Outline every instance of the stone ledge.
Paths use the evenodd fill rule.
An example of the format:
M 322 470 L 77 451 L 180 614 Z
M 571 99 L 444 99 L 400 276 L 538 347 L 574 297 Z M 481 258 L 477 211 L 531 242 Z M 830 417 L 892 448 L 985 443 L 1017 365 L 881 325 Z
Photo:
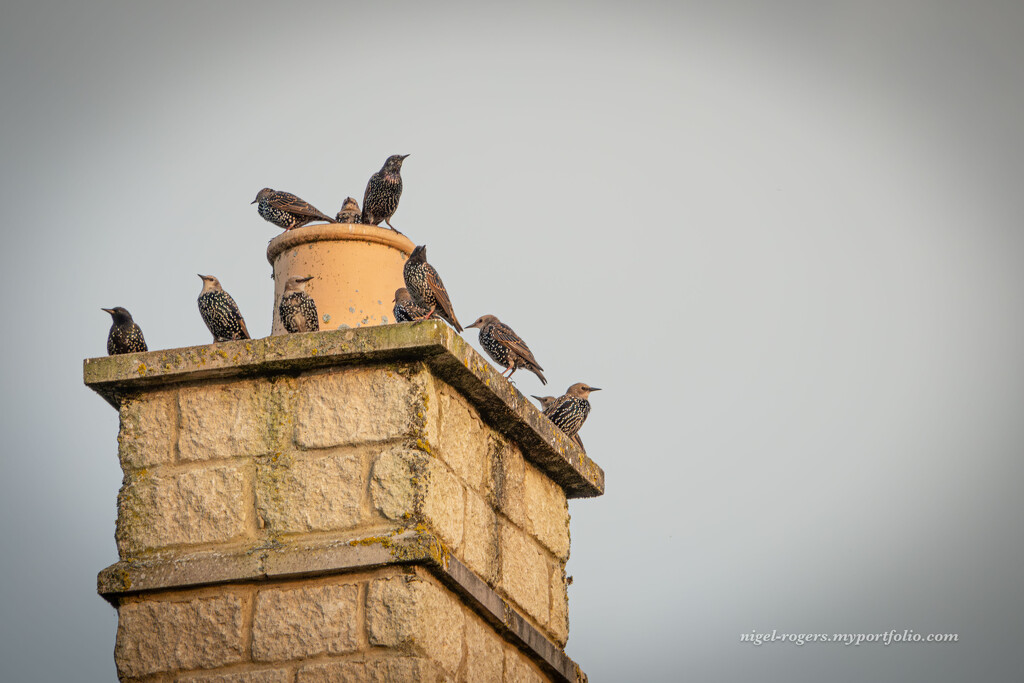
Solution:
M 255 550 L 219 553 L 209 552 L 171 559 L 159 558 L 121 561 L 101 571 L 97 579 L 98 592 L 116 607 L 124 596 L 154 591 L 187 590 L 217 584 L 303 578 L 365 571 L 389 565 L 407 564 L 424 566 L 503 636 L 530 656 L 547 673 L 562 683 L 583 683 L 587 680 L 577 664 L 480 578 L 446 550 L 437 538 L 426 532 L 406 531 L 392 536 L 363 538 L 320 545 L 304 544 L 275 544 Z
M 85 359 L 84 382 L 117 409 L 125 399 L 147 389 L 203 380 L 293 374 L 323 367 L 393 361 L 424 361 L 433 374 L 455 388 L 473 404 L 484 420 L 501 434 L 520 444 L 526 458 L 565 490 L 569 498 L 598 496 L 604 493 L 604 471 L 541 414 L 538 408 L 505 379 L 450 327 L 439 321 L 386 325 L 315 333 L 297 334 L 133 354 Z

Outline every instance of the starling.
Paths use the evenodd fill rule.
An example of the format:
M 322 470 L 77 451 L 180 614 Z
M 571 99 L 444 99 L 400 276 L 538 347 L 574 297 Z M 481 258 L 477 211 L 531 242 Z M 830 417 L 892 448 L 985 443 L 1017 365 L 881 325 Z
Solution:
M 542 383 L 546 385 L 546 379 L 542 373 L 542 369 L 525 343 L 511 328 L 492 315 L 483 315 L 467 328 L 480 328 L 479 339 L 480 344 L 493 360 L 504 367 L 509 371 L 508 378 L 520 367 L 531 371 L 538 376 Z
M 404 266 L 403 272 L 405 284 L 415 303 L 419 306 L 427 309 L 436 307 L 435 314 L 450 323 L 458 331 L 462 333 L 463 329 L 455 316 L 448 294 L 438 273 L 426 260 L 426 245 L 416 246 Z
M 112 316 L 113 322 L 109 332 L 107 343 L 107 350 L 109 355 L 149 351 L 140 327 L 134 322 L 130 313 L 124 307 L 117 307 L 112 309 L 101 309 Z
M 413 300 L 408 289 L 403 287 L 396 290 L 394 301 L 395 305 L 393 311 L 397 323 L 406 322 L 411 322 L 423 320 L 436 316 L 436 306 L 428 308 L 417 305 Z
M 287 280 L 279 307 L 280 318 L 286 330 L 291 333 L 319 331 L 319 322 L 317 309 L 314 300 L 304 291 L 307 282 L 313 279 L 313 275 L 305 277 L 291 277 Z
M 198 307 L 204 321 L 214 338 L 214 342 L 251 338 L 236 303 L 230 295 L 222 289 L 218 279 L 211 275 L 198 275 L 203 281 L 203 288 L 198 299 Z
M 344 202 L 342 207 L 336 215 L 337 222 L 344 224 L 359 224 L 363 222 L 358 204 L 355 199 L 351 197 L 347 197 Z
M 578 432 L 589 414 L 591 406 L 588 397 L 591 392 L 601 390 L 598 388 L 589 386 L 583 383 L 576 383 L 567 389 L 566 394 L 556 399 L 544 409 L 544 415 L 548 418 L 583 449 L 582 441 L 578 438 Z
M 388 157 L 380 171 L 372 175 L 368 182 L 364 193 L 362 217 L 362 222 L 366 224 L 378 225 L 383 220 L 393 231 L 398 232 L 389 221 L 397 209 L 403 186 L 400 174 L 402 164 L 407 155 L 393 155 Z
M 321 220 L 330 223 L 338 222 L 324 214 L 308 203 L 293 194 L 268 188 L 262 188 L 252 203 L 259 203 L 258 209 L 259 215 L 269 222 L 288 231 L 314 221 Z
M 545 410 L 558 399 L 556 397 L 548 396 L 540 397 L 542 396 L 530 395 L 534 398 L 539 402 L 542 410 Z

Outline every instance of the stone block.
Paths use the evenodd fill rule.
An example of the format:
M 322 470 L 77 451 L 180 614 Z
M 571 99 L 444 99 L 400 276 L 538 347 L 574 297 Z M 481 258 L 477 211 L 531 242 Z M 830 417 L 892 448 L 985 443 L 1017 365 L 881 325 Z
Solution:
M 417 374 L 381 367 L 371 368 L 348 368 L 334 372 L 306 376 L 299 379 L 295 433 L 296 443 L 305 448 L 323 448 L 383 440 L 416 434 L 425 421 L 425 408 L 424 404 L 425 380 Z
M 387 518 L 397 521 L 406 526 L 421 522 L 427 525 L 448 545 L 453 548 L 459 545 L 463 537 L 464 491 L 463 486 L 441 461 L 420 451 L 408 449 L 393 449 L 378 456 L 372 465 L 370 481 L 371 500 L 375 509 Z
M 513 522 L 523 528 L 528 528 L 529 524 L 524 503 L 525 494 L 524 489 L 525 468 L 526 464 L 519 448 L 511 443 L 503 442 L 497 450 L 499 476 L 496 489 L 498 509 L 503 513 Z
M 369 586 L 366 610 L 369 645 L 403 649 L 429 656 L 450 674 L 454 674 L 461 663 L 464 625 L 463 608 L 448 592 L 433 580 L 416 574 L 374 580 Z
M 458 551 L 459 556 L 468 567 L 492 586 L 496 583 L 498 563 L 498 539 L 497 518 L 492 508 L 484 499 L 472 492 L 467 491 L 464 523 L 463 542 Z
M 500 587 L 509 597 L 514 602 L 541 625 L 547 624 L 549 619 L 550 567 L 537 542 L 520 530 L 509 524 L 503 522 L 500 527 Z
M 505 651 L 505 662 L 503 683 L 548 683 L 548 677 L 543 675 L 533 663 L 529 661 L 527 657 L 509 646 Z
M 175 683 L 294 683 L 294 672 L 289 669 L 263 669 L 249 671 L 218 674 L 209 673 L 193 674 L 182 676 L 175 678 Z
M 490 488 L 491 463 L 490 450 L 490 430 L 482 421 L 478 413 L 463 397 L 459 396 L 449 387 L 444 384 L 438 392 L 438 399 L 440 411 L 440 425 L 438 437 L 438 451 L 443 460 L 475 491 L 486 495 Z
M 123 469 L 141 468 L 174 461 L 178 419 L 176 391 L 170 390 L 147 392 L 136 398 L 126 399 L 120 408 L 120 427 L 118 437 L 118 449 L 120 461 Z
M 448 547 L 455 548 L 462 542 L 463 534 L 464 500 L 464 488 L 457 478 L 437 458 L 430 458 L 423 487 L 422 521 L 435 532 Z
M 523 489 L 525 512 L 529 523 L 527 527 L 534 536 L 557 557 L 564 562 L 568 559 L 570 549 L 569 516 L 566 498 L 563 490 L 553 481 L 527 462 L 524 470 Z
M 251 476 L 242 466 L 224 465 L 205 468 L 171 472 L 141 470 L 127 475 L 118 497 L 118 514 L 116 536 L 119 552 L 124 557 L 167 546 L 228 542 L 255 531 L 255 522 L 252 515 Z
M 363 501 L 367 485 L 364 479 L 362 454 L 349 452 L 318 456 L 291 454 L 269 456 L 258 463 L 256 477 L 256 508 L 267 530 L 273 533 L 297 533 L 346 529 L 358 525 L 363 519 Z
M 478 681 L 500 681 L 503 675 L 504 663 L 503 647 L 504 641 L 490 626 L 474 615 L 466 618 L 466 664 L 462 678 L 467 683 L 474 683 Z
M 298 671 L 297 683 L 428 683 L 438 683 L 450 679 L 443 674 L 437 665 L 426 659 L 403 657 L 385 657 L 385 658 L 356 661 L 334 662 L 309 665 L 302 668 Z
M 565 649 L 569 634 L 568 597 L 564 570 L 560 570 L 556 567 L 551 573 L 551 613 L 548 628 L 558 645 Z
M 426 469 L 430 456 L 421 451 L 401 448 L 385 451 L 374 460 L 371 470 L 370 485 L 371 500 L 375 509 L 388 519 L 410 523 L 415 515 L 420 483 Z
M 316 584 L 289 588 L 267 588 L 259 591 L 256 598 L 252 637 L 252 656 L 255 661 L 280 661 L 327 654 L 338 655 L 353 652 L 359 648 L 358 635 L 360 628 L 358 614 L 359 590 L 356 584 Z
M 276 413 L 271 404 L 271 383 L 266 380 L 247 380 L 224 384 L 211 384 L 183 388 L 179 394 L 179 408 L 181 416 L 181 429 L 179 439 L 179 458 L 184 461 L 193 461 L 265 454 L 273 450 Z
M 229 593 L 221 596 L 197 598 L 185 601 L 173 601 L 154 598 L 122 604 L 117 611 L 119 619 L 115 649 L 115 661 L 120 678 L 140 677 L 156 673 L 223 666 L 244 660 L 245 647 L 243 640 L 244 600 L 240 595 Z

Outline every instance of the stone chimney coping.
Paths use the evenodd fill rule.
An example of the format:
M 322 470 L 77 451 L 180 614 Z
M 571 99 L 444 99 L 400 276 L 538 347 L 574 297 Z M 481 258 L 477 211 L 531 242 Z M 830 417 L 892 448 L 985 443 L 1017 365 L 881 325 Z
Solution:
M 235 341 L 157 351 L 84 359 L 84 382 L 117 409 L 124 398 L 144 391 L 173 384 L 223 378 L 268 376 L 342 365 L 398 361 L 423 361 L 434 375 L 460 391 L 493 429 L 519 444 L 526 459 L 561 486 L 569 498 L 598 496 L 604 493 L 604 471 L 539 411 L 536 407 L 451 328 L 439 320 L 354 328 Z

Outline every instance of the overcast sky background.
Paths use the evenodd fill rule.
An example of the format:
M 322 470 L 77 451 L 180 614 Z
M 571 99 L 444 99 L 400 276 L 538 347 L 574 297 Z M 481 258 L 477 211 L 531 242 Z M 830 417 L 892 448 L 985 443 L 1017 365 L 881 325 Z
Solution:
M 464 322 L 495 313 L 528 340 L 556 393 L 578 380 L 602 387 L 581 436 L 608 478 L 605 497 L 573 502 L 569 656 L 595 681 L 1002 681 L 1023 679 L 1024 456 L 1024 4 L 1017 2 L 783 2 L 512 4 L 359 3 L 7 2 L 0 11 L 0 189 L 4 220 L 3 436 L 0 666 L 9 681 L 112 681 L 116 613 L 95 593 L 95 573 L 114 561 L 117 413 L 81 383 L 81 359 L 104 354 L 110 319 L 99 307 L 126 306 L 155 350 L 210 342 L 195 305 L 200 272 L 215 274 L 238 301 L 254 336 L 269 334 L 273 291 L 265 243 L 279 232 L 248 204 L 264 185 L 294 192 L 332 215 L 392 153 L 407 153 L 404 193 L 393 223 L 428 249 Z M 880 632 L 892 629 L 959 633 L 958 644 L 754 646 L 738 642 L 742 632 Z M 544 390 L 531 374 L 519 372 L 516 385 L 527 395 Z

